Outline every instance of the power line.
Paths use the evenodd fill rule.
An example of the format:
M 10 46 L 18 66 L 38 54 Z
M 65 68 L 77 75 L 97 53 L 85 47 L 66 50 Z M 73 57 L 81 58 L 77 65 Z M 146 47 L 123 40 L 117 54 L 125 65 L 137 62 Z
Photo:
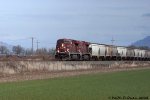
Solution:
M 54 43 L 42 42 L 40 41 L 41 44 L 53 45 L 56 45 L 56 43 Z
M 14 42 L 18 41 L 22 41 L 30 39 L 28 38 L 24 38 L 20 39 L 5 39 L 4 42 L 5 40 Z

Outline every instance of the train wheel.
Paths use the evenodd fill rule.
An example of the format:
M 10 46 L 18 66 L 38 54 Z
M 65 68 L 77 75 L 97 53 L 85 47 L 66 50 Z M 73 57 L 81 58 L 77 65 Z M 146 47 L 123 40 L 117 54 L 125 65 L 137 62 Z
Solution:
M 77 60 L 81 60 L 81 56 L 79 54 Z

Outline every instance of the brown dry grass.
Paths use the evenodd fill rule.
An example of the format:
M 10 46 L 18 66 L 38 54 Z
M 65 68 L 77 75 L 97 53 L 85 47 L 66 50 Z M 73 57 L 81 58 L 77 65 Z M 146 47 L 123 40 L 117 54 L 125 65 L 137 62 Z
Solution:
M 52 78 L 63 77 L 67 77 L 80 75 L 89 74 L 101 73 L 112 72 L 120 71 L 135 70 L 146 69 L 150 69 L 150 66 L 147 66 L 143 67 L 134 67 L 118 68 L 120 67 L 114 68 L 116 67 L 112 68 L 102 68 L 94 69 L 80 70 L 64 71 L 50 71 L 52 72 L 46 71 L 42 71 L 26 72 L 18 74 L 11 75 L 5 74 L 1 74 L 0 72 L 0 83 L 7 82 L 13 82 L 20 81 L 31 80 L 46 79 Z

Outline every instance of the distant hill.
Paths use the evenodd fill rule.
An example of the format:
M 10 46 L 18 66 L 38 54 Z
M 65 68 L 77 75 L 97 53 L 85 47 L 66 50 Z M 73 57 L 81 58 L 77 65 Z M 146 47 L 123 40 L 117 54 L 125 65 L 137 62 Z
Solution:
M 140 47 L 138 46 L 146 46 L 150 47 L 150 36 L 145 37 L 144 39 L 137 41 L 134 43 L 132 45 Z

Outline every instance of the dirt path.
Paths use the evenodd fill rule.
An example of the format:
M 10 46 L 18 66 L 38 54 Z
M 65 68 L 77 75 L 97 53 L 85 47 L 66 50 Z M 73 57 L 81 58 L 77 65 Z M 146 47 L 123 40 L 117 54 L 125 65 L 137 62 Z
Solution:
M 9 82 L 15 82 L 29 80 L 47 79 L 52 78 L 63 77 L 67 77 L 80 75 L 89 74 L 101 73 L 112 72 L 122 71 L 133 70 L 149 69 L 150 69 L 150 65 L 149 67 L 136 67 L 120 68 L 106 68 L 94 69 L 82 70 L 66 71 L 50 72 L 45 72 L 47 71 L 41 72 L 26 72 L 21 74 L 9 75 L 4 75 L 0 74 L 0 83 Z

